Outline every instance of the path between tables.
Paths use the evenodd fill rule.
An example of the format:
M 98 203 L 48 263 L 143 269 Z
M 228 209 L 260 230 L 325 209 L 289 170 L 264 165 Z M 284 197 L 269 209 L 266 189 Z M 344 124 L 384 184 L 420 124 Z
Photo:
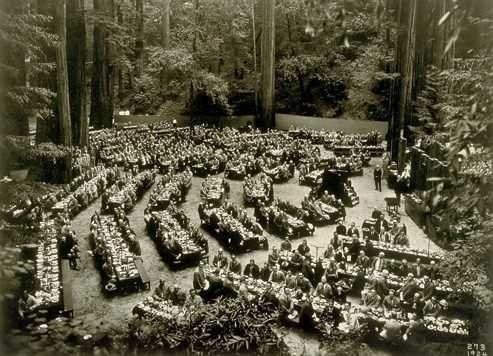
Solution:
M 73 272 L 74 315 L 87 322 L 103 322 L 118 329 L 125 325 L 131 314 L 132 308 L 150 292 L 146 291 L 108 298 L 103 294 L 100 272 L 95 265 L 88 241 L 90 217 L 100 208 L 101 201 L 100 198 L 73 219 L 72 226 L 77 235 L 81 252 L 80 270 Z M 176 284 L 185 290 L 191 288 L 194 268 L 189 268 L 175 272 L 171 271 L 161 258 L 153 242 L 146 233 L 143 213 L 150 196 L 151 188 L 136 205 L 128 216 L 131 227 L 135 231 L 141 245 L 143 262 L 151 280 L 151 292 L 161 278 L 169 284 Z M 385 210 L 385 197 L 394 195 L 393 191 L 388 189 L 384 181 L 381 194 L 375 190 L 372 174 L 372 167 L 364 168 L 364 176 L 351 178 L 356 191 L 360 198 L 360 204 L 353 208 L 347 208 L 347 222 L 354 221 L 359 228 L 362 222 L 371 215 L 371 211 L 375 207 Z M 286 183 L 274 185 L 275 197 L 300 205 L 303 198 L 309 191 L 308 187 L 298 186 L 297 176 Z M 197 211 L 197 207 L 200 201 L 200 193 L 202 178 L 193 177 L 191 187 L 181 207 L 190 219 L 192 224 L 199 225 L 200 221 Z M 401 206 L 400 213 L 403 222 L 407 225 L 411 246 L 426 249 L 428 245 L 428 239 L 422 230 L 411 221 Z M 308 243 L 312 249 L 312 255 L 316 254 L 315 248 L 319 246 L 319 254 L 326 247 L 335 229 L 334 224 L 316 229 L 314 235 L 308 238 Z M 239 206 L 243 206 L 243 198 L 242 181 L 227 180 L 231 185 L 230 200 Z M 253 257 L 260 266 L 267 260 L 268 251 L 260 250 L 237 256 L 243 266 Z M 303 341 L 310 352 L 315 350 L 319 342 L 307 341 L 307 335 L 289 331 L 288 338 L 294 346 Z M 216 239 L 204 232 L 209 241 L 210 256 L 214 255 L 220 247 Z M 268 234 L 270 246 L 280 246 L 282 239 Z M 435 251 L 440 249 L 431 241 L 430 250 Z M 247 208 L 248 213 L 253 216 L 253 208 Z M 294 247 L 302 241 L 294 240 Z M 374 159 L 373 163 L 379 161 Z

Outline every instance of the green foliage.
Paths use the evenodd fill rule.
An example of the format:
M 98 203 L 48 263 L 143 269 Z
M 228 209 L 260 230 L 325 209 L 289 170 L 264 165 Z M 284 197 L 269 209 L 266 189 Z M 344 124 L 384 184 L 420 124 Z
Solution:
M 51 116 L 51 105 L 55 94 L 49 89 L 32 84 L 34 79 L 51 73 L 54 69 L 54 64 L 47 61 L 46 50 L 53 47 L 56 43 L 57 37 L 45 30 L 52 19 L 48 16 L 30 13 L 28 0 L 4 2 L 0 5 L 0 101 L 2 108 L 4 130 L 16 134 L 26 134 L 27 116 L 34 115 L 44 118 Z M 31 84 L 27 84 L 28 77 Z
M 129 343 L 135 345 L 137 351 L 141 350 L 166 352 L 187 350 L 193 353 L 212 355 L 216 353 L 241 353 L 245 352 L 259 354 L 266 354 L 281 353 L 282 343 L 272 328 L 277 319 L 275 308 L 270 304 L 255 305 L 235 299 L 222 299 L 216 303 L 203 305 L 196 308 L 185 321 L 175 319 L 164 322 L 161 318 L 140 320 L 136 319 L 129 324 Z
M 115 46 L 119 55 L 118 62 L 127 75 L 123 75 L 122 100 L 119 105 L 137 113 L 158 113 L 165 102 L 173 100 L 183 104 L 182 111 L 194 110 L 196 114 L 226 113 L 244 114 L 253 112 L 255 83 L 259 74 L 254 72 L 254 59 L 259 65 L 261 22 L 261 4 L 257 1 L 226 1 L 222 0 L 198 1 L 185 0 L 171 1 L 169 49 L 162 48 L 162 24 L 163 8 L 161 0 L 152 0 L 145 3 L 144 20 L 146 55 L 144 74 L 142 78 L 129 81 L 134 72 L 135 53 L 131 50 L 135 45 L 135 8 L 123 2 L 119 7 L 123 15 L 123 24 L 113 25 Z M 371 80 L 366 80 L 360 86 L 353 84 L 362 82 L 359 76 L 371 78 L 370 62 L 372 66 L 379 63 L 367 58 L 373 54 L 360 47 L 372 46 L 381 39 L 376 31 L 376 21 L 373 17 L 374 2 L 348 1 L 299 1 L 291 0 L 276 3 L 276 52 L 278 76 L 276 80 L 278 111 L 325 116 L 338 116 L 345 112 L 349 89 L 354 85 L 354 92 L 364 91 L 364 95 L 358 96 L 357 101 L 349 110 L 359 118 L 366 118 L 365 113 L 359 114 L 368 103 L 378 104 L 378 96 L 370 92 Z M 190 101 L 191 79 L 208 84 L 205 97 L 200 92 L 191 108 Z M 227 83 L 227 89 L 219 96 L 214 96 L 210 79 L 204 80 L 204 72 Z M 367 66 L 356 69 L 347 67 L 351 60 L 358 59 Z M 255 34 L 257 58 L 253 57 L 253 38 Z M 256 33 L 253 33 L 252 12 L 255 13 Z M 223 93 L 230 108 L 219 100 Z M 209 103 L 222 106 L 208 108 Z M 245 101 L 239 98 L 247 93 Z M 303 85 L 299 85 L 299 77 L 303 80 Z
M 221 78 L 211 73 L 205 72 L 198 72 L 192 79 L 193 95 L 190 99 L 189 104 L 189 108 L 190 112 L 195 114 L 218 115 L 222 115 L 227 116 L 231 115 L 232 111 L 228 101 L 229 88 L 227 82 Z
M 456 68 L 438 73 L 431 70 L 432 78 L 426 93 L 428 100 L 426 104 L 428 115 L 423 115 L 423 119 L 428 122 L 433 122 L 438 131 L 447 142 L 447 150 L 443 153 L 450 172 L 445 184 L 438 184 L 432 191 L 434 197 L 432 211 L 450 226 L 447 233 L 453 248 L 442 265 L 445 276 L 458 285 L 470 285 L 478 305 L 485 309 L 491 308 L 493 300 L 490 256 L 493 251 L 491 241 L 493 222 L 491 213 L 493 174 L 490 163 L 493 159 L 491 141 L 493 122 L 493 89 L 491 85 L 493 78 L 493 60 L 480 56 L 471 59 L 456 60 Z

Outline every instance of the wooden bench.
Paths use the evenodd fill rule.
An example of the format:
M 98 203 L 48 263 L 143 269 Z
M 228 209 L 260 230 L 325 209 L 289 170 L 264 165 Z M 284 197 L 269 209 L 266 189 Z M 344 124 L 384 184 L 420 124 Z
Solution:
M 74 314 L 73 309 L 73 304 L 72 281 L 72 271 L 70 267 L 68 259 L 63 259 L 61 263 L 62 275 L 63 304 L 63 314 L 73 319 Z
M 146 290 L 150 290 L 150 278 L 148 274 L 143 265 L 142 260 L 136 258 L 135 263 L 140 276 L 142 284 Z

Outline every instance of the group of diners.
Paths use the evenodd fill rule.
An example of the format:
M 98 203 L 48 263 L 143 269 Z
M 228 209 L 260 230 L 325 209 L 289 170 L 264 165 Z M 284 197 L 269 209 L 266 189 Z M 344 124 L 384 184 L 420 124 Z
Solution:
M 224 179 L 219 177 L 207 176 L 205 180 L 202 182 L 200 194 L 201 199 L 207 203 L 215 206 L 219 206 L 223 201 L 229 197 L 230 187 L 229 183 Z
M 90 227 L 90 239 L 96 261 L 103 274 L 105 291 L 110 293 L 113 292 L 140 288 L 146 283 L 142 264 L 141 253 L 141 248 L 135 233 L 130 226 L 128 218 L 122 208 L 116 208 L 111 215 L 101 215 L 96 212 L 91 218 Z
M 191 185 L 192 174 L 191 170 L 188 168 L 183 172 L 175 174 L 171 172 L 167 173 L 160 178 L 155 185 L 149 199 L 148 208 L 151 210 L 158 210 L 165 209 L 172 203 L 177 204 L 183 202 L 185 199 L 186 194 Z
M 166 210 L 152 211 L 146 210 L 144 214 L 147 230 L 155 242 L 163 258 L 169 263 L 171 267 L 177 268 L 190 265 L 197 265 L 201 259 L 207 257 L 208 249 L 208 241 L 199 230 L 197 226 L 191 226 L 189 219 L 182 210 L 177 209 L 175 205 L 171 203 Z
M 268 246 L 268 240 L 263 234 L 263 230 L 261 226 L 247 214 L 246 210 L 237 206 L 226 200 L 222 205 L 216 207 L 211 203 L 201 202 L 198 207 L 199 216 L 203 227 L 213 234 L 227 249 L 233 252 L 240 253 L 262 248 L 267 250 Z
M 263 134 L 245 134 L 235 129 L 230 128 L 216 129 L 203 126 L 197 126 L 192 130 L 172 130 L 164 132 L 134 129 L 128 130 L 104 130 L 91 135 L 91 154 L 96 162 L 101 162 L 108 166 L 115 166 L 124 167 L 130 170 L 141 170 L 156 167 L 163 173 L 170 171 L 181 171 L 188 167 L 197 175 L 204 176 L 221 172 L 227 167 L 227 176 L 242 178 L 247 174 L 256 174 L 263 171 L 277 181 L 283 181 L 293 176 L 295 166 L 301 162 L 317 164 L 325 159 L 321 156 L 320 149 L 305 140 L 292 138 L 288 135 L 279 131 L 273 131 Z
M 307 218 L 307 213 L 302 209 L 297 208 L 293 206 L 289 202 L 281 201 L 277 199 L 272 204 L 267 205 L 262 201 L 255 205 L 254 215 L 259 223 L 267 230 L 282 237 L 289 237 L 290 239 L 314 235 L 314 226 L 310 223 L 305 221 Z
M 249 175 L 245 178 L 243 185 L 243 190 L 244 202 L 247 204 L 256 204 L 260 202 L 271 202 L 274 196 L 273 183 L 273 179 L 262 171 L 261 173 L 253 177 Z
M 329 194 L 328 191 L 324 191 L 320 197 L 316 193 L 316 189 L 312 189 L 309 194 L 304 197 L 301 206 L 307 213 L 307 217 L 311 223 L 319 226 L 322 225 L 333 224 L 340 219 L 344 220 L 346 215 L 346 210 L 344 204 L 341 199 L 337 199 L 333 194 Z
M 154 182 L 157 173 L 153 170 L 147 170 L 139 173 L 134 173 L 127 171 L 121 172 L 115 184 L 104 191 L 101 202 L 101 211 L 104 213 L 108 212 L 110 213 L 117 209 L 122 209 L 125 211 L 131 210 L 144 193 Z

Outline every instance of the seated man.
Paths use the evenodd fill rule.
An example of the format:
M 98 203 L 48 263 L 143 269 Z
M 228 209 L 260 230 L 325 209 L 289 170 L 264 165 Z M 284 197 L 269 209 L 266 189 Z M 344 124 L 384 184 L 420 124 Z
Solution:
M 285 281 L 285 277 L 284 273 L 280 270 L 279 269 L 277 265 L 274 265 L 272 268 L 272 272 L 269 278 L 269 281 L 276 283 L 282 283 Z
M 254 259 L 251 259 L 249 264 L 246 265 L 243 273 L 245 276 L 250 277 L 255 279 L 259 278 L 259 276 L 260 270 L 258 265 L 256 264 Z
M 368 256 L 366 256 L 365 252 L 362 250 L 361 250 L 357 259 L 356 260 L 355 265 L 359 267 L 365 271 L 369 268 L 370 264 L 370 261 Z
M 297 288 L 301 290 L 304 293 L 309 293 L 310 291 L 313 287 L 310 281 L 305 277 L 304 277 L 302 273 L 298 273 L 298 275 L 296 279 Z
M 226 268 L 228 264 L 228 261 L 226 256 L 224 256 L 223 251 L 222 249 L 219 249 L 217 254 L 214 256 L 212 264 L 215 267 L 222 269 Z
M 281 244 L 281 251 L 291 251 L 292 249 L 292 245 L 289 239 L 289 238 L 286 237 Z
M 302 264 L 304 259 L 302 255 L 297 251 L 299 250 L 295 250 L 291 258 L 290 265 L 291 263 L 292 269 L 296 271 L 301 270 Z
M 175 284 L 173 288 L 170 292 L 169 298 L 173 305 L 182 306 L 185 304 L 186 300 L 186 293 L 179 289 L 178 285 Z
M 270 266 L 273 266 L 278 264 L 279 263 L 279 259 L 280 257 L 276 247 L 273 247 L 272 252 L 268 257 L 268 262 Z
M 299 245 L 297 249 L 300 254 L 300 255 L 304 256 L 308 254 L 310 252 L 310 248 L 307 243 L 307 241 L 305 238 L 302 243 Z
M 202 260 L 199 264 L 198 269 L 194 272 L 193 277 L 193 288 L 200 291 L 208 288 L 208 283 L 205 272 L 203 268 L 203 264 Z
M 399 268 L 398 273 L 399 276 L 403 277 L 407 276 L 413 272 L 412 269 L 411 265 L 409 264 L 408 263 L 406 259 L 403 259 Z
M 159 283 L 158 287 L 154 290 L 154 297 L 160 299 L 164 299 L 162 300 L 168 299 L 169 295 L 169 289 L 166 287 L 165 282 L 164 280 L 160 280 Z
M 229 264 L 229 271 L 237 274 L 241 274 L 241 271 L 242 269 L 240 261 L 237 260 L 235 255 L 231 255 L 231 260 Z
M 347 235 L 347 230 L 344 224 L 342 219 L 339 219 L 338 221 L 338 225 L 336 226 L 336 230 L 335 232 L 339 235 Z M 358 232 L 358 236 L 359 238 L 359 234 Z
M 360 235 L 359 231 L 356 227 L 355 223 L 353 222 L 351 222 L 351 224 L 348 230 L 347 231 L 347 235 L 350 236 L 356 235 L 359 239 Z
M 383 299 L 383 303 L 382 304 L 385 312 L 389 313 L 392 311 L 396 311 L 400 309 L 400 303 L 401 305 L 399 298 L 395 295 L 395 291 L 392 289 L 390 289 L 388 295 Z
M 376 308 L 380 305 L 381 301 L 380 297 L 376 292 L 374 288 L 370 288 L 367 292 L 363 292 L 362 299 L 363 305 L 364 305 L 370 308 Z

